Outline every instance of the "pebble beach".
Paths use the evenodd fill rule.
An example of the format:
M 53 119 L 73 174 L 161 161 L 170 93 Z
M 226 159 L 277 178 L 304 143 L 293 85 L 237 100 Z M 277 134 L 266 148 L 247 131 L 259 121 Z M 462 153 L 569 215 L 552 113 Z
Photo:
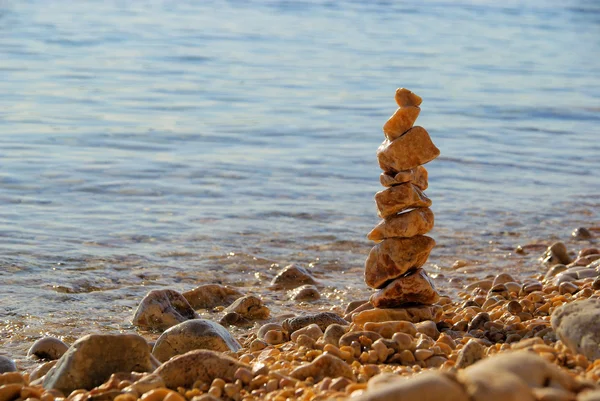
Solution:
M 600 182 L 598 178 L 599 64 L 588 57 L 599 52 L 597 5 L 571 0 L 556 7 L 535 0 L 526 5 L 426 1 L 420 7 L 398 4 L 311 1 L 296 5 L 258 0 L 242 4 L 225 1 L 131 4 L 56 1 L 52 6 L 36 1 L 0 3 L 0 112 L 0 401 L 75 401 L 328 400 L 600 400 Z M 401 100 L 395 88 L 408 86 Z

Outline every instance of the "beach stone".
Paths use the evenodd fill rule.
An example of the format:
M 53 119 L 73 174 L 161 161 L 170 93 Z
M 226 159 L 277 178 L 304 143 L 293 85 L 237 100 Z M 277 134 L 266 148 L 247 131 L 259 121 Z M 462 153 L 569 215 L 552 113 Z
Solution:
M 312 339 L 316 341 L 323 335 L 323 332 L 317 324 L 311 324 L 293 332 L 290 337 L 292 341 L 297 342 L 298 337 L 301 335 L 305 335 Z
M 263 325 L 257 330 L 256 335 L 257 338 L 263 340 L 268 332 L 273 330 L 278 331 L 284 331 L 282 325 L 277 323 L 268 323 L 264 325 Z
M 253 295 L 248 295 L 237 299 L 237 300 L 224 310 L 227 312 L 233 312 L 237 313 L 243 317 L 250 320 L 263 320 L 268 318 L 270 314 L 270 310 L 264 305 L 261 299 Z
M 277 275 L 272 279 L 271 285 L 276 288 L 287 288 L 289 289 L 298 287 L 307 284 L 316 285 L 317 283 L 311 274 L 303 267 L 292 264 L 285 267 L 277 273 Z
M 505 284 L 510 282 L 514 282 L 516 281 L 510 274 L 506 273 L 500 273 L 495 277 L 493 282 L 492 284 L 492 288 L 498 285 Z
M 39 379 L 46 375 L 49 370 L 54 366 L 55 366 L 58 361 L 59 360 L 53 360 L 46 362 L 39 365 L 30 373 L 30 382 L 34 382 L 34 381 Z
M 574 239 L 579 240 L 588 240 L 593 238 L 592 234 L 591 233 L 587 228 L 583 227 L 578 227 L 571 234 Z
M 551 322 L 553 328 L 558 336 L 565 345 L 575 353 L 580 353 L 586 356 L 589 360 L 593 361 L 600 358 L 600 299 L 587 299 L 566 304 L 559 307 L 552 313 Z
M 430 207 L 432 203 L 430 199 L 418 188 L 410 183 L 405 183 L 377 192 L 375 195 L 375 200 L 377 207 L 379 216 L 385 219 L 404 210 L 412 208 L 423 208 Z
M 565 390 L 547 387 L 545 388 L 533 388 L 532 390 L 534 394 L 537 401 L 576 401 L 576 394 Z
M 567 249 L 564 243 L 560 242 L 556 242 L 549 246 L 541 258 L 543 264 L 549 267 L 553 266 L 557 264 L 562 264 L 567 265 L 571 263 L 571 259 L 568 254 Z
M 422 98 L 417 95 L 411 91 L 405 88 L 398 88 L 395 93 L 395 100 L 399 107 L 415 106 L 419 106 L 422 102 Z
M 202 319 L 192 319 L 181 323 L 170 328 L 163 333 L 157 340 L 153 348 L 152 353 L 159 361 L 164 362 L 176 355 L 184 354 L 192 350 L 200 349 L 204 349 L 216 351 L 238 351 L 241 347 L 237 340 L 221 325 L 213 321 Z
M 306 284 L 308 285 L 303 285 L 290 291 L 290 299 L 297 301 L 315 301 L 320 299 L 320 294 L 316 286 Z
M 467 370 L 463 370 L 458 373 L 459 379 L 463 384 L 468 396 L 465 400 L 474 401 L 537 401 L 532 391 L 527 384 L 516 375 L 508 371 L 501 370 L 493 371 L 489 370 L 485 371 L 472 371 L 468 376 L 463 373 Z M 472 368 L 478 365 L 473 365 Z
M 578 257 L 583 257 L 591 255 L 600 255 L 600 249 L 596 248 L 585 248 L 581 250 L 580 250 L 578 254 Z
M 193 384 L 197 381 L 210 384 L 216 378 L 220 378 L 228 382 L 233 382 L 235 373 L 240 368 L 250 369 L 249 366 L 219 352 L 207 350 L 194 350 L 182 355 L 177 356 L 164 363 L 153 372 L 163 379 L 167 388 L 174 389 L 178 387 L 192 388 Z
M 411 128 L 420 114 L 420 108 L 416 106 L 406 106 L 398 108 L 394 114 L 387 120 L 383 127 L 383 131 L 385 136 L 388 140 L 392 141 L 401 136 Z
M 459 401 L 469 401 L 466 393 L 462 387 L 454 378 L 451 374 L 439 372 L 425 372 L 425 373 L 407 378 L 396 375 L 397 379 L 391 377 L 384 380 L 380 380 L 380 384 L 372 384 L 369 380 L 368 389 L 364 393 L 356 397 L 352 397 L 352 401 Z M 375 380 L 376 376 L 370 380 Z
M 370 303 L 377 308 L 388 308 L 400 306 L 409 303 L 413 303 L 430 305 L 438 301 L 439 296 L 432 281 L 424 270 L 420 268 L 407 274 L 395 279 L 384 287 L 373 294 L 370 299 Z
M 0 373 L 15 372 L 17 371 L 17 368 L 15 362 L 10 358 L 6 356 L 2 355 L 0 355 Z
M 347 332 L 349 326 L 337 324 L 332 324 L 328 326 L 323 335 L 323 344 L 331 344 L 339 348 L 339 341 L 342 336 Z
M 389 187 L 409 182 L 411 183 L 423 191 L 428 188 L 428 173 L 424 166 L 418 166 L 412 169 L 396 172 L 382 172 L 380 175 L 380 182 L 382 186 Z
M 392 142 L 386 138 L 376 151 L 380 169 L 387 172 L 392 171 L 400 172 L 398 171 L 408 170 L 427 163 L 438 157 L 440 153 L 439 149 L 434 145 L 427 131 L 423 127 L 415 126 Z
M 427 260 L 431 251 L 435 245 L 435 241 L 431 237 L 425 236 L 417 236 L 410 238 L 389 238 L 384 240 L 372 248 L 365 262 L 365 283 L 372 288 L 380 288 L 390 281 L 401 276 L 410 270 L 420 268 Z
M 139 327 L 146 329 L 164 330 L 170 327 L 187 320 L 198 318 L 198 316 L 185 298 L 179 292 L 172 290 L 152 290 L 141 301 L 134 315 L 133 324 Z
M 332 312 L 321 312 L 285 319 L 282 323 L 283 329 L 290 334 L 298 330 L 311 324 L 316 324 L 322 331 L 326 330 L 328 326 L 332 324 L 346 325 L 349 323 L 338 315 Z
M 127 393 L 133 393 L 138 395 L 138 397 L 152 390 L 159 388 L 164 388 L 165 384 L 164 380 L 158 375 L 154 373 L 146 374 L 134 382 L 130 385 L 124 388 L 123 391 Z
M 469 386 L 470 384 L 468 378 L 473 377 L 479 378 L 483 381 L 504 372 L 509 373 L 517 377 L 529 387 L 553 387 L 568 390 L 574 389 L 576 385 L 575 379 L 555 365 L 549 362 L 535 353 L 526 351 L 515 351 L 502 353 L 486 358 L 463 370 L 459 371 L 458 376 L 459 380 Z M 475 383 L 479 385 L 482 383 Z
M 544 282 L 548 282 L 549 281 L 557 275 L 562 272 L 568 269 L 567 268 L 564 264 L 557 264 L 549 268 L 544 277 Z
M 241 327 L 246 326 L 251 326 L 252 324 L 250 320 L 244 317 L 240 314 L 236 312 L 227 312 L 218 322 L 223 325 L 233 325 Z
M 578 394 L 577 401 L 600 401 L 600 389 L 595 389 L 597 390 L 593 390 L 582 392 Z
M 372 341 L 370 342 L 374 342 L 384 337 L 375 332 L 364 330 L 354 330 L 345 334 L 340 338 L 339 342 L 339 346 L 350 346 L 354 340 L 355 341 L 359 342 L 359 338 L 364 336 Z
M 418 305 L 416 306 L 407 306 L 399 308 L 381 309 L 375 309 L 363 311 L 353 316 L 353 321 L 356 325 L 361 326 L 368 322 L 404 321 L 408 321 L 413 323 L 417 323 L 422 321 L 431 320 L 437 322 L 441 320 L 443 309 L 440 305 Z
M 105 382 L 115 372 L 145 372 L 153 370 L 152 360 L 148 344 L 143 337 L 133 334 L 90 334 L 78 339 L 58 361 L 54 367 L 46 374 L 43 383 L 45 389 L 57 389 L 67 394 L 76 389 L 91 389 Z
M 417 326 L 409 321 L 387 321 L 383 322 L 368 322 L 364 324 L 364 329 L 368 331 L 372 331 L 377 333 L 386 338 L 392 338 L 394 334 L 399 333 L 405 333 L 413 337 L 417 336 Z
M 381 241 L 387 238 L 398 237 L 412 237 L 425 234 L 433 228 L 434 224 L 434 215 L 430 208 L 418 208 L 410 211 L 390 216 L 379 223 L 376 227 L 371 230 L 367 236 L 368 239 L 376 242 Z
M 0 401 L 9 401 L 13 400 L 18 399 L 24 385 L 15 383 L 13 384 L 8 384 L 0 386 Z
M 312 377 L 316 383 L 327 377 L 337 378 L 340 377 L 345 377 L 355 382 L 356 379 L 351 367 L 343 360 L 331 354 L 326 353 L 319 356 L 309 363 L 299 366 L 292 371 L 289 376 L 298 380 L 305 380 L 310 377 Z
M 59 339 L 52 337 L 44 337 L 37 340 L 30 348 L 27 355 L 29 357 L 34 357 L 39 359 L 54 360 L 58 359 L 68 350 L 69 346 Z
M 467 367 L 472 365 L 485 357 L 485 349 L 477 340 L 471 339 L 465 344 L 463 348 L 459 351 L 455 366 L 458 369 L 463 369 Z
M 218 284 L 206 284 L 182 293 L 183 296 L 188 302 L 193 309 L 211 309 L 220 306 L 228 306 L 237 299 L 243 296 L 243 293 L 232 287 Z
M 424 321 L 416 324 L 415 326 L 418 332 L 422 333 L 428 336 L 434 340 L 437 340 L 440 335 L 440 331 L 439 331 L 435 322 L 431 321 Z

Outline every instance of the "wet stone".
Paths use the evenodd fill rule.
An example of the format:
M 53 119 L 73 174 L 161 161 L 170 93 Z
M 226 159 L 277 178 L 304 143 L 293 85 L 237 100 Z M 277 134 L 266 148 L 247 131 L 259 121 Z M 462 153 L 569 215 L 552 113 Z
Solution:
M 237 299 L 243 296 L 241 292 L 234 288 L 227 286 L 216 284 L 206 284 L 182 293 L 185 299 L 186 299 L 193 309 L 211 309 L 220 306 L 227 306 L 234 302 Z
M 69 346 L 59 339 L 52 337 L 44 337 L 38 340 L 29 348 L 27 356 L 30 357 L 34 357 L 40 359 L 51 360 L 55 360 L 60 358 L 67 350 Z
M 17 371 L 17 368 L 15 362 L 10 358 L 6 356 L 2 355 L 0 355 L 0 373 L 15 372 Z
M 118 372 L 145 372 L 153 370 L 150 351 L 146 340 L 140 336 L 132 334 L 119 334 L 115 335 L 97 334 L 91 334 L 78 339 L 58 361 L 56 365 L 46 374 L 43 385 L 47 389 L 57 389 L 67 394 L 76 389 L 90 389 L 101 384 L 109 378 L 111 374 Z M 102 361 L 99 363 L 90 363 L 90 361 Z
M 564 243 L 560 242 L 556 242 L 549 246 L 545 253 L 541 256 L 542 263 L 548 267 L 553 266 L 557 264 L 562 264 L 567 265 L 571 263 L 571 259 L 568 254 L 567 249 Z
M 249 320 L 263 320 L 268 318 L 270 314 L 270 310 L 264 305 L 261 299 L 252 295 L 248 295 L 243 297 L 239 298 L 233 303 L 224 311 L 229 312 L 234 312 Z
M 316 285 L 317 283 L 311 274 L 303 267 L 292 264 L 285 267 L 277 273 L 277 275 L 272 279 L 271 285 L 276 288 L 285 288 L 290 289 L 298 287 L 302 285 L 309 284 Z
M 365 263 L 365 283 L 372 288 L 380 288 L 390 281 L 401 276 L 410 270 L 420 268 L 426 261 L 431 251 L 435 245 L 435 241 L 431 238 L 427 236 L 417 236 L 410 238 L 389 238 L 374 246 L 371 250 Z
M 425 234 L 433 228 L 434 224 L 434 215 L 430 208 L 418 208 L 399 214 L 393 215 L 381 221 L 367 236 L 368 239 L 374 241 L 381 241 L 387 238 L 400 237 L 407 238 Z
M 291 300 L 299 301 L 303 301 L 307 302 L 319 300 L 320 298 L 320 294 L 316 286 L 312 285 L 303 285 L 290 291 L 290 295 L 289 296 Z
M 312 324 L 316 324 L 322 331 L 326 330 L 328 326 L 332 324 L 346 325 L 349 323 L 338 315 L 332 312 L 321 312 L 312 314 L 285 319 L 282 324 L 284 330 L 291 334 L 295 331 Z
M 159 361 L 164 362 L 176 355 L 183 354 L 196 349 L 204 349 L 216 351 L 238 351 L 241 347 L 237 340 L 221 325 L 213 321 L 202 319 L 192 319 L 172 327 L 163 333 L 157 340 L 153 348 L 152 353 Z
M 405 183 L 380 191 L 375 194 L 375 200 L 379 216 L 384 219 L 394 215 L 405 210 L 413 208 L 426 208 L 431 206 L 432 202 L 420 189 L 410 183 Z
M 164 330 L 177 324 L 187 320 L 197 318 L 198 316 L 185 298 L 179 292 L 172 290 L 152 290 L 141 301 L 135 313 L 133 320 L 133 324 L 139 327 L 147 329 Z
M 578 227 L 571 234 L 574 239 L 579 240 L 588 240 L 593 238 L 593 236 L 589 230 L 587 228 L 583 227 Z
M 549 268 L 545 275 L 544 280 L 546 282 L 550 280 L 558 274 L 568 269 L 567 268 L 564 264 L 557 264 Z

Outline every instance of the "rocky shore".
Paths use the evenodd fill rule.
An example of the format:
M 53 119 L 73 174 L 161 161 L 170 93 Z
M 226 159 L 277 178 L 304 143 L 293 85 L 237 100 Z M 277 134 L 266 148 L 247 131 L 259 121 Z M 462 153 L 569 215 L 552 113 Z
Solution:
M 34 370 L 20 371 L 9 357 L 0 357 L 0 401 L 167 400 L 318 400 L 332 399 L 383 400 L 600 400 L 600 250 L 591 246 L 581 247 L 576 254 L 568 251 L 563 243 L 554 243 L 541 255 L 539 280 L 521 278 L 505 273 L 469 284 L 455 299 L 442 294 L 436 304 L 409 306 L 399 309 L 376 309 L 366 301 L 350 302 L 344 316 L 333 312 L 308 313 L 279 320 L 271 316 L 269 306 L 263 303 L 259 294 L 244 294 L 236 288 L 214 284 L 204 285 L 183 293 L 172 290 L 153 290 L 141 301 L 132 319 L 142 334 L 93 334 L 82 337 L 70 345 L 51 337 L 41 338 L 31 346 L 28 357 L 38 361 Z M 287 291 L 300 302 L 312 302 L 319 297 L 318 283 L 306 269 L 292 265 L 281 270 L 271 283 L 272 288 Z M 221 310 L 221 322 L 199 318 L 198 310 Z M 152 331 L 162 333 L 156 341 L 150 341 Z

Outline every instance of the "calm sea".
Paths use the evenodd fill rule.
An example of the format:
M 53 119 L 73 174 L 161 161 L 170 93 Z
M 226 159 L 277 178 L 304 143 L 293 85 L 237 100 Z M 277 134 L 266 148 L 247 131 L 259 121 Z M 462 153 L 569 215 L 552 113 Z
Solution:
M 378 220 L 372 195 L 380 189 L 375 152 L 383 138 L 381 127 L 395 109 L 394 89 L 405 86 L 424 98 L 419 124 L 426 128 L 443 154 L 428 166 L 436 227 L 431 234 L 439 242 L 427 265 L 442 291 L 452 291 L 470 280 L 503 270 L 531 275 L 541 271 L 535 261 L 548 241 L 563 240 L 575 251 L 579 245 L 569 238 L 572 228 L 600 226 L 600 7 L 595 0 L 540 1 L 294 1 L 84 1 L 0 0 L 0 353 L 13 356 L 26 366 L 23 356 L 31 342 L 46 333 L 70 340 L 94 330 L 132 330 L 129 320 L 140 298 L 151 288 L 188 289 L 208 281 L 232 284 L 263 296 L 276 315 L 300 309 L 333 309 L 368 293 L 362 281 L 362 264 L 371 246 L 364 236 Z M 284 295 L 264 289 L 278 267 L 293 262 L 309 267 L 322 283 L 323 300 L 311 306 L 293 305 Z M 455 259 L 467 259 L 472 269 L 457 273 L 449 269 Z M 530 244 L 528 255 L 514 255 L 515 246 Z

